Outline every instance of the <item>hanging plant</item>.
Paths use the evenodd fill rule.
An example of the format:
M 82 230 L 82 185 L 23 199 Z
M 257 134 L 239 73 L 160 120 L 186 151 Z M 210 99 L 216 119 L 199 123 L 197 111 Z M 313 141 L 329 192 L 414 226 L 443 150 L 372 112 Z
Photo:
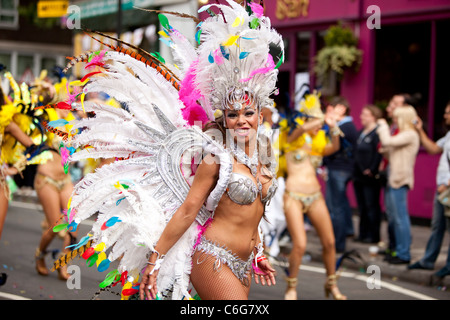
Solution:
M 346 69 L 351 69 L 357 72 L 362 62 L 362 52 L 357 46 L 358 41 L 350 28 L 345 27 L 340 23 L 329 28 L 324 38 L 325 43 L 325 47 L 318 52 L 315 58 L 315 62 L 314 71 L 322 83 L 327 83 L 329 80 L 330 74 L 333 70 L 337 74 L 338 80 L 341 80 Z

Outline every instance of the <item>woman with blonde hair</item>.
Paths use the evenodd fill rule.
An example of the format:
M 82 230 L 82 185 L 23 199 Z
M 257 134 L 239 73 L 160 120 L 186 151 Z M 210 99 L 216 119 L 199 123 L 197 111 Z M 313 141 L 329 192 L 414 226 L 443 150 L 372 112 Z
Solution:
M 387 159 L 389 163 L 386 196 L 389 197 L 393 207 L 391 212 L 388 215 L 388 220 L 393 223 L 396 242 L 396 253 L 388 262 L 392 264 L 407 264 L 410 260 L 410 246 L 411 242 L 410 223 L 407 199 L 409 190 L 413 189 L 414 183 L 414 167 L 416 158 L 420 144 L 419 136 L 414 127 L 414 122 L 417 118 L 417 114 L 415 110 L 412 106 L 405 106 L 395 109 L 393 116 L 393 121 L 397 124 L 399 131 L 396 135 L 390 136 L 389 127 L 385 119 L 379 119 L 377 132 L 381 141 L 382 149 L 380 150 Z

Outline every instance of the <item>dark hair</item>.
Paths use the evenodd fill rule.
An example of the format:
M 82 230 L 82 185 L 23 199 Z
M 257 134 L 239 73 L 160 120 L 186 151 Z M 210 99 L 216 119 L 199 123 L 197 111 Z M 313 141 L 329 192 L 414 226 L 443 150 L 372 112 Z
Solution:
M 348 100 L 341 96 L 336 96 L 330 99 L 329 105 L 335 107 L 338 105 L 342 105 L 346 107 L 346 111 L 345 114 L 348 115 L 350 114 L 350 106 Z
M 377 120 L 383 117 L 383 113 L 381 109 L 375 105 L 373 105 L 369 104 L 369 105 L 364 106 L 364 108 L 368 109 L 375 118 Z
M 408 93 L 400 93 L 395 95 L 403 97 L 404 101 L 403 105 L 410 105 L 414 107 L 415 108 L 417 108 L 418 105 L 420 100 L 422 99 L 422 95 L 419 93 L 412 94 L 412 95 Z

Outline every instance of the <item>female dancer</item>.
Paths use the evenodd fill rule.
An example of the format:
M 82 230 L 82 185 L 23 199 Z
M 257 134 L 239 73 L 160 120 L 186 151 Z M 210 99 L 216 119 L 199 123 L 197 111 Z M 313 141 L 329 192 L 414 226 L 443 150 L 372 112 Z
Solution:
M 273 196 L 277 180 L 264 165 L 257 163 L 257 176 L 252 175 L 251 169 L 244 164 L 238 155 L 233 166 L 231 180 L 228 184 L 228 191 L 221 197 L 214 214 L 214 218 L 203 234 L 201 241 L 193 255 L 193 264 L 191 274 L 191 281 L 199 296 L 203 299 L 247 299 L 250 287 L 248 279 L 251 268 L 252 261 L 263 244 L 258 232 L 258 226 L 263 215 L 265 203 Z M 213 160 L 212 155 L 208 155 L 199 166 L 188 195 L 182 206 L 178 209 L 165 229 L 155 249 L 155 253 L 150 256 L 149 263 L 144 274 L 144 281 L 140 284 L 141 298 L 146 294 L 148 298 L 154 298 L 157 292 L 156 279 L 158 270 L 150 275 L 156 261 L 160 255 L 164 255 L 183 233 L 194 221 L 198 212 L 217 182 L 219 174 L 219 164 Z M 252 102 L 239 110 L 231 108 L 224 111 L 223 117 L 225 122 L 226 134 L 232 140 L 231 145 L 238 144 L 245 146 L 245 157 L 252 158 L 256 150 L 258 126 L 262 124 L 262 114 L 259 108 Z M 255 281 L 270 285 L 275 283 L 274 270 L 266 260 L 259 262 L 260 271 L 255 273 Z M 221 267 L 220 276 L 216 270 L 218 256 L 226 256 L 226 263 Z M 223 120 L 218 118 L 217 123 L 219 127 Z M 237 276 L 243 269 L 245 273 Z M 260 184 L 263 189 L 256 188 Z
M 323 256 L 327 277 L 325 285 L 325 294 L 328 298 L 330 292 L 334 298 L 340 300 L 347 299 L 340 292 L 336 283 L 335 264 L 336 264 L 333 228 L 326 204 L 321 192 L 321 187 L 317 177 L 316 170 L 321 164 L 322 157 L 334 153 L 339 147 L 339 139 L 340 131 L 336 126 L 336 122 L 333 113 L 322 114 L 319 99 L 310 94 L 305 101 L 305 106 L 300 110 L 309 116 L 303 125 L 294 129 L 289 136 L 283 135 L 285 142 L 279 144 L 284 147 L 287 177 L 284 199 L 284 208 L 288 230 L 292 240 L 292 248 L 289 258 L 289 274 L 286 280 L 288 285 L 285 295 L 285 300 L 297 300 L 297 278 L 302 258 L 306 248 L 307 238 L 304 226 L 304 220 L 303 213 L 307 215 L 319 235 L 323 249 Z M 329 126 L 331 135 L 331 143 L 327 142 L 325 131 L 321 128 L 325 122 Z
M 276 190 L 276 179 L 270 141 L 257 131 L 262 119 L 262 107 L 273 103 L 270 96 L 275 93 L 278 69 L 284 58 L 284 46 L 281 36 L 273 30 L 260 5 L 246 1 L 244 7 L 230 0 L 226 4 L 206 5 L 201 12 L 211 14 L 199 26 L 197 36 L 200 46 L 194 49 L 181 33 L 170 26 L 167 16 L 159 15 L 160 21 L 179 62 L 180 72 L 173 74 L 167 66 L 141 51 L 143 56 L 114 47 L 112 51 L 91 53 L 86 68 L 94 64 L 99 68 L 85 77 L 83 93 L 103 91 L 123 105 L 120 109 L 89 101 L 84 104 L 72 101 L 68 105 L 81 106 L 94 116 L 74 124 L 73 130 L 83 129 L 68 141 L 77 150 L 71 157 L 72 162 L 86 157 L 103 158 L 115 157 L 115 161 L 98 169 L 76 185 L 71 202 L 69 224 L 76 225 L 94 213 L 99 213 L 91 232 L 76 245 L 88 261 L 104 272 L 115 259 L 120 259 L 119 267 L 106 277 L 101 288 L 122 280 L 124 298 L 138 293 L 141 299 L 167 298 L 180 299 L 196 296 L 188 289 L 191 284 L 201 299 L 248 299 L 252 270 L 256 282 L 271 285 L 275 283 L 274 271 L 263 253 L 263 246 L 258 227 L 266 205 Z
M 382 112 L 377 106 L 371 105 L 367 105 L 362 109 L 360 117 L 363 127 L 358 138 L 354 154 L 355 159 L 355 163 L 353 183 L 360 216 L 358 241 L 369 243 L 378 243 L 380 239 L 380 230 L 381 216 L 380 199 L 381 185 L 378 170 L 382 157 L 378 151 L 379 145 L 379 139 L 376 131 L 377 127 L 377 120 L 381 118 Z
M 2 164 L 0 171 L 0 239 L 2 233 L 4 222 L 5 221 L 8 208 L 9 195 L 9 191 L 6 179 L 7 176 L 12 176 L 19 173 L 23 168 L 11 167 L 7 165 Z M 9 134 L 19 141 L 23 146 L 28 147 L 32 146 L 33 142 L 29 136 L 25 134 L 15 122 L 11 120 L 11 122 L 5 126 L 3 126 L 5 118 L 2 118 L 0 130 L 0 142 L 1 144 L 3 135 Z M 3 116 L 3 114 L 0 109 L 0 116 Z M 0 153 L 1 156 L 1 150 Z
M 6 177 L 17 174 L 22 170 L 26 164 L 26 160 L 24 156 L 17 158 L 17 153 L 10 147 L 11 143 L 6 144 L 5 142 L 8 135 L 12 136 L 14 141 L 12 143 L 17 141 L 27 148 L 32 146 L 34 144 L 32 140 L 20 127 L 14 120 L 14 115 L 18 113 L 17 109 L 13 102 L 10 101 L 3 92 L 2 88 L 0 86 L 0 154 L 1 158 L 0 177 L 0 239 L 1 236 L 8 209 L 9 193 Z M 20 98 L 20 90 L 16 96 L 16 103 Z
M 14 120 L 14 116 L 17 112 L 16 106 L 8 98 L 4 93 L 2 88 L 0 85 L 0 240 L 1 238 L 7 214 L 10 197 L 10 191 L 6 180 L 7 176 L 12 176 L 21 172 L 26 164 L 26 160 L 24 156 L 20 155 L 11 148 L 11 144 L 5 142 L 8 135 L 12 137 L 15 143 L 17 141 L 25 147 L 28 148 L 33 146 L 33 141 L 20 127 Z M 0 285 L 3 285 L 6 281 L 7 277 L 7 273 L 0 273 Z M 20 99 L 16 91 L 16 102 Z M 9 139 L 10 142 L 13 140 Z

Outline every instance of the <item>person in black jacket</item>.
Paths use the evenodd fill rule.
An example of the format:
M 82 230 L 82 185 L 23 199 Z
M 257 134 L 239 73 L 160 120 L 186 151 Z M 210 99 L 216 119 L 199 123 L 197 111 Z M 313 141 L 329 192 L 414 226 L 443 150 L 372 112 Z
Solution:
M 356 240 L 366 243 L 378 243 L 380 239 L 381 210 L 380 203 L 380 199 L 381 185 L 379 181 L 379 173 L 378 171 L 382 156 L 378 151 L 379 145 L 379 138 L 376 131 L 377 127 L 377 120 L 382 117 L 382 111 L 377 107 L 373 105 L 367 105 L 362 110 L 360 116 L 361 123 L 363 127 L 358 137 L 354 152 L 354 159 L 355 163 L 353 181 L 354 189 L 360 216 L 359 229 L 359 234 Z
M 326 184 L 326 202 L 330 212 L 334 230 L 336 243 L 336 252 L 344 252 L 346 247 L 346 237 L 354 234 L 352 218 L 352 212 L 347 195 L 347 187 L 352 178 L 354 166 L 354 149 L 358 136 L 358 132 L 350 115 L 350 109 L 348 101 L 344 98 L 339 96 L 333 98 L 330 102 L 327 108 L 327 112 L 333 112 L 336 116 L 339 128 L 343 134 L 340 139 L 340 149 L 331 155 L 324 158 L 324 164 L 328 172 Z

